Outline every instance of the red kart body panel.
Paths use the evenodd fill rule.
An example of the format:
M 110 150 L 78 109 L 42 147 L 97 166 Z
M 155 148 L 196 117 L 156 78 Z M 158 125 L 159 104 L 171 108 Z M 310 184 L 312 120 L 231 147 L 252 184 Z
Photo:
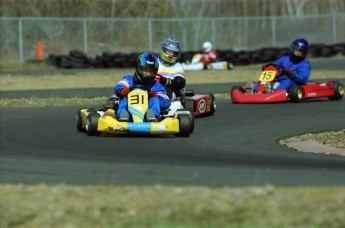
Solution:
M 318 98 L 326 97 L 330 97 L 334 95 L 334 87 L 332 82 L 324 82 L 322 83 L 309 84 L 307 85 L 301 86 L 301 87 L 303 94 L 303 99 Z
M 211 112 L 212 108 L 210 107 L 213 105 L 210 98 L 210 94 L 197 94 L 190 97 L 189 98 L 193 100 L 194 100 L 195 106 L 194 115 L 196 116 L 200 116 Z
M 239 90 L 234 90 L 233 92 L 232 90 L 231 98 L 234 103 L 271 103 L 286 102 L 288 99 L 287 94 L 285 90 L 281 90 L 266 94 L 244 94 Z
M 237 89 L 232 91 L 231 98 L 234 103 L 274 103 L 285 102 L 289 100 L 289 95 L 286 90 L 280 90 L 265 94 L 260 93 L 252 94 L 245 94 L 245 87 L 241 87 L 242 91 Z M 302 100 L 312 99 L 319 98 L 326 98 L 331 97 L 335 95 L 334 84 L 331 82 L 319 82 L 317 83 L 300 86 L 302 93 Z

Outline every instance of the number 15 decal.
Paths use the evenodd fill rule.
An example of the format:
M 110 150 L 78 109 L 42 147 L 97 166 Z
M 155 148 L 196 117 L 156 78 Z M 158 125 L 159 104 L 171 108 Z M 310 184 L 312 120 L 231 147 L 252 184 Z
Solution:
M 271 81 L 275 78 L 276 74 L 276 72 L 274 71 L 265 71 L 261 73 L 259 80 L 262 81 Z

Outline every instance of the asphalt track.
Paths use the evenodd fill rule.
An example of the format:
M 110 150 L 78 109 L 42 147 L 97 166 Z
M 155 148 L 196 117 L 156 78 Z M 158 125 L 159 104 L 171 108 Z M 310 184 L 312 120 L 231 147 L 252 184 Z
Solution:
M 290 103 L 256 105 L 250 104 L 233 104 L 229 99 L 217 101 L 217 109 L 214 116 L 196 119 L 194 133 L 187 138 L 169 137 L 93 137 L 77 131 L 75 117 L 78 107 L 20 108 L 0 108 L 1 123 L 0 166 L 0 183 L 53 183 L 96 185 L 101 184 L 126 185 L 191 185 L 214 186 L 253 186 L 270 184 L 277 186 L 345 186 L 345 157 L 330 155 L 298 152 L 280 145 L 278 140 L 292 135 L 345 128 L 345 99 L 334 101 L 323 99 L 305 102 L 300 104 Z M 24 96 L 50 96 L 52 91 L 28 91 Z M 212 90 L 223 90 L 223 85 L 214 84 Z M 194 85 L 190 86 L 199 92 L 205 88 Z M 11 93 L 2 92 L 0 97 L 12 97 Z M 56 95 L 68 93 L 65 91 L 53 91 Z M 95 89 L 96 93 L 106 94 L 104 90 Z M 73 90 L 72 94 L 82 92 Z M 86 89 L 83 93 L 90 95 Z M 227 90 L 232 86 L 226 85 Z

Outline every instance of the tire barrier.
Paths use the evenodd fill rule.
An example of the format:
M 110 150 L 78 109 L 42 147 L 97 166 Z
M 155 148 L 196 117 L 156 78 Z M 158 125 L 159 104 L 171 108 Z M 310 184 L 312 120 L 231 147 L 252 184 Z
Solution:
M 140 53 L 131 53 L 129 54 L 105 52 L 93 58 L 78 50 L 71 50 L 68 55 L 58 55 L 50 54 L 48 57 L 47 62 L 59 68 L 135 68 L 136 59 Z M 218 50 L 218 60 L 231 62 L 236 66 L 270 62 L 276 59 L 283 54 L 289 51 L 289 48 L 284 48 L 266 47 L 255 50 L 247 51 L 243 50 L 237 51 L 231 50 Z M 337 55 L 345 55 L 345 43 L 340 43 L 329 45 L 321 44 L 311 44 L 309 50 L 309 57 L 317 58 L 320 57 L 331 57 Z M 196 51 L 187 51 L 182 53 L 177 61 L 182 62 L 187 62 L 191 60 L 194 54 L 199 53 Z M 153 53 L 157 55 L 159 53 Z

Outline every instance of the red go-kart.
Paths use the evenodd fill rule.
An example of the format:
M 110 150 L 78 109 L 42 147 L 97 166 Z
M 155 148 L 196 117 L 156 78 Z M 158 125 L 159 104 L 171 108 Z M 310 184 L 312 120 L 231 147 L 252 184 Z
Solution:
M 230 93 L 233 103 L 272 103 L 285 102 L 289 101 L 298 103 L 308 99 L 323 98 L 327 98 L 331 100 L 340 100 L 344 95 L 344 86 L 342 83 L 335 81 L 308 83 L 302 86 L 296 85 L 292 86 L 288 91 L 282 90 L 272 91 L 272 88 L 274 88 L 274 84 L 277 83 L 277 78 L 279 77 L 283 67 L 279 65 L 275 64 L 271 64 L 264 69 L 259 77 L 258 85 L 257 83 L 258 88 L 256 93 L 254 93 L 245 86 L 233 86 Z

